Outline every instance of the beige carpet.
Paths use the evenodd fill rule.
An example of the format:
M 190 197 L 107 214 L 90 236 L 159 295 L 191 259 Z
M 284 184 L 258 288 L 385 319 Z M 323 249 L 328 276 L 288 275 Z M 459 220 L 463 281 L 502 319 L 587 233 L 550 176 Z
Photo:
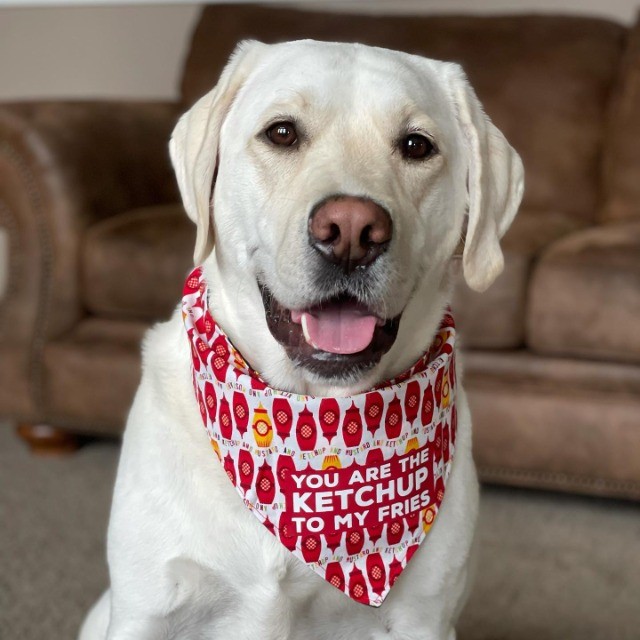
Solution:
M 479 576 L 459 628 L 459 640 L 640 640 L 640 507 L 632 504 L 494 488 L 484 488 L 480 529 L 481 554 Z M 0 428 L 0 639 L 5 640 L 72 640 L 83 614 L 107 583 L 104 542 L 112 484 L 119 450 L 115 443 L 92 443 L 75 455 L 61 459 L 37 459 L 29 456 L 8 428 Z

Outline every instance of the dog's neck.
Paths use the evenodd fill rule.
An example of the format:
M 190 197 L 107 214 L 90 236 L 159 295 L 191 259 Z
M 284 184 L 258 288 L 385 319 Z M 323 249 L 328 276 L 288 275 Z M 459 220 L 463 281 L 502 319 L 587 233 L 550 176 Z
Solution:
M 223 276 L 214 251 L 203 263 L 203 271 L 209 287 L 209 307 L 213 317 L 250 365 L 270 386 L 289 392 L 309 395 L 342 397 L 363 392 L 405 371 L 426 351 L 433 340 L 451 296 L 452 280 L 448 267 L 435 277 L 424 279 L 405 308 L 395 343 L 390 350 L 372 370 L 357 380 L 344 383 L 322 380 L 296 366 L 287 356 L 284 349 L 273 337 L 267 327 L 259 291 L 254 277 L 238 271 Z

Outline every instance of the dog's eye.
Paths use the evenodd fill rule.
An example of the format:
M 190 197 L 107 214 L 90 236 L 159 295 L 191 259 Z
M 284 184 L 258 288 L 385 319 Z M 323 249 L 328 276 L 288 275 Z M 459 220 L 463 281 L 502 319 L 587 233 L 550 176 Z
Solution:
M 298 136 L 294 125 L 290 122 L 279 122 L 270 126 L 266 131 L 266 135 L 273 144 L 280 146 L 291 146 L 297 142 Z
M 428 138 L 420 134 L 413 133 L 407 136 L 401 141 L 401 148 L 403 156 L 408 159 L 415 160 L 419 160 L 424 159 L 432 155 L 435 151 L 435 146 Z

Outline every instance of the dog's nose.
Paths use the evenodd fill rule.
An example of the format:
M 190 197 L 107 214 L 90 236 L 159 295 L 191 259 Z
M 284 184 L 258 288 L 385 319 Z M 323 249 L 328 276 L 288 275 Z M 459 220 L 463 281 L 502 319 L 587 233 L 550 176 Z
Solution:
M 312 213 L 309 220 L 309 232 L 311 245 L 330 262 L 343 265 L 346 271 L 350 271 L 357 267 L 367 266 L 386 250 L 392 236 L 392 221 L 387 211 L 371 200 L 349 196 L 339 196 L 323 201 Z

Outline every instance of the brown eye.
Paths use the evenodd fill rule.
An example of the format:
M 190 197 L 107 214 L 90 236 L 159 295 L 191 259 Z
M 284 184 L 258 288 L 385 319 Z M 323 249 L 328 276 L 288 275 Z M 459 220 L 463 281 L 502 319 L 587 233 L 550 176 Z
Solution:
M 269 127 L 266 131 L 266 135 L 273 144 L 280 146 L 291 146 L 297 142 L 297 133 L 294 125 L 290 122 L 278 122 Z
M 401 148 L 403 156 L 408 159 L 415 160 L 419 160 L 424 159 L 432 155 L 435 151 L 434 144 L 425 136 L 418 134 L 410 134 L 403 139 L 401 143 Z

